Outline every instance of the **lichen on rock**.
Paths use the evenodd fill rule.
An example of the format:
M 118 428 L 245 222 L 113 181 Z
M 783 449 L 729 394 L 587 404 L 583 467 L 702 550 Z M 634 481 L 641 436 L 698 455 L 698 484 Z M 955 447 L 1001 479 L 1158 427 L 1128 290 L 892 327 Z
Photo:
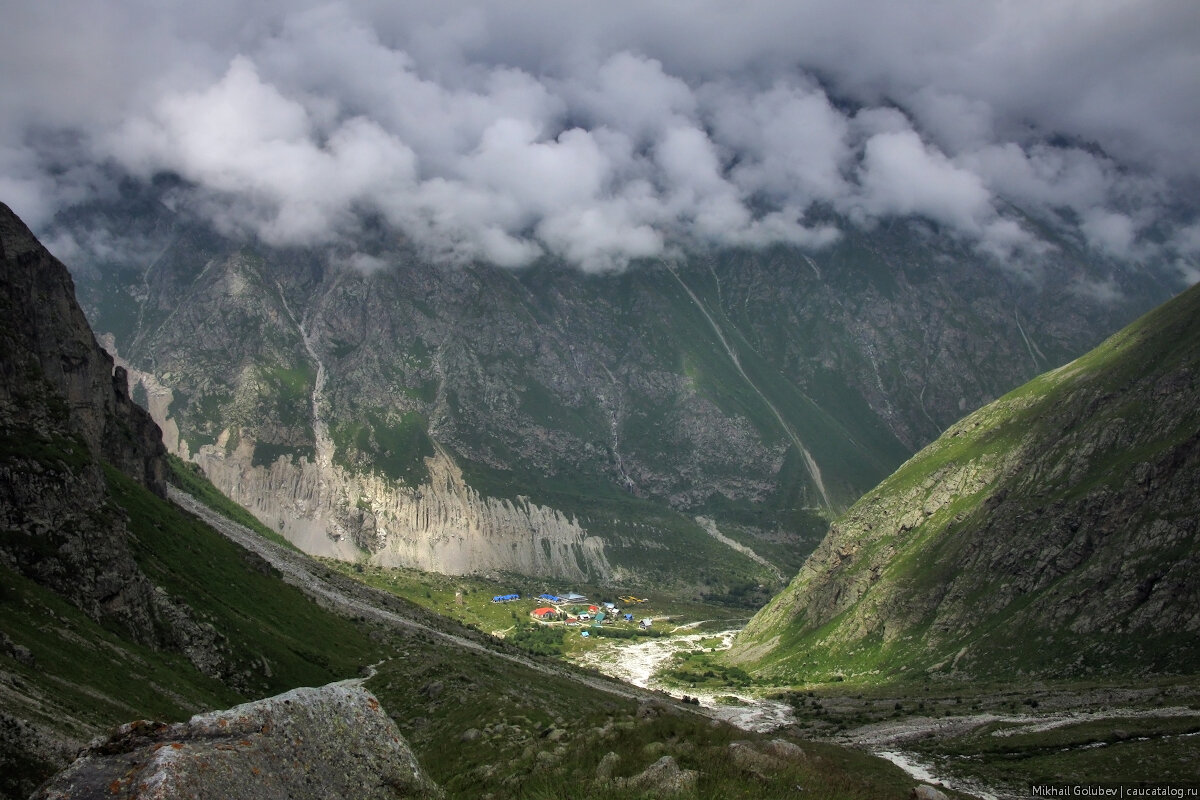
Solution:
M 35 793 L 34 800 L 81 800 L 94 797 L 146 800 L 219 797 L 228 800 L 263 800 L 344 797 L 372 800 L 442 797 L 441 790 L 427 777 L 397 727 L 371 692 L 351 681 L 314 688 L 303 688 L 226 710 L 197 715 L 185 723 L 170 724 L 140 720 L 120 726 L 106 739 L 98 739 L 71 765 Z

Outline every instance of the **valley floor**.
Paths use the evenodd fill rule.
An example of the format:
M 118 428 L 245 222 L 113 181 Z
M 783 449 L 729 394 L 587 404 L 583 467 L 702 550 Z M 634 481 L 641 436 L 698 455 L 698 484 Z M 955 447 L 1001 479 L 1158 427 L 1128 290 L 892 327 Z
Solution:
M 680 672 L 679 665 L 728 648 L 738 629 L 720 629 L 707 633 L 689 626 L 666 637 L 643 642 L 606 641 L 572 659 L 635 685 L 698 698 L 705 713 L 749 730 L 764 732 L 789 727 L 806 737 L 851 746 L 889 760 L 917 780 L 988 800 L 1028 798 L 1032 782 L 1122 782 L 1179 786 L 1200 784 L 1200 686 L 1187 680 L 1152 682 L 1138 686 L 1093 684 L 1010 686 L 916 686 L 857 690 L 826 686 L 803 692 L 760 686 L 724 686 L 687 683 L 685 679 L 714 672 Z
M 591 670 L 572 669 L 553 660 L 490 647 L 486 640 L 441 629 L 380 607 L 374 591 L 353 581 L 314 574 L 321 566 L 231 523 L 181 492 L 172 492 L 175 501 L 272 563 L 289 581 L 342 612 L 388 622 L 458 650 L 464 648 L 522 669 L 532 669 L 561 686 L 572 683 L 625 701 L 667 703 L 667 695 L 699 700 L 700 706 L 673 704 L 730 722 L 751 734 L 776 731 L 811 741 L 852 747 L 890 760 L 916 781 L 943 785 L 952 794 L 1004 800 L 1029 797 L 1031 782 L 1136 782 L 1177 785 L 1200 783 L 1200 686 L 1186 679 L 1133 686 L 1105 685 L 950 686 L 927 684 L 899 687 L 857 687 L 842 684 L 784 689 L 757 684 L 745 672 L 722 665 L 719 655 L 736 635 L 738 622 L 731 613 L 679 625 L 662 618 L 660 637 L 632 639 L 582 638 L 580 628 L 564 628 L 564 650 L 568 659 Z M 450 599 L 428 598 L 432 608 L 441 602 L 447 615 L 457 618 L 482 612 L 496 617 L 477 620 L 491 634 L 503 633 L 519 615 L 491 602 L 459 604 Z M 405 734 L 422 737 L 420 722 Z M 692 620 L 705 609 L 689 609 Z
M 587 799 L 660 796 L 674 792 L 663 780 L 689 785 L 683 796 L 724 800 L 731 798 L 816 797 L 853 800 L 908 797 L 915 783 L 895 766 L 845 747 L 808 741 L 802 748 L 786 730 L 765 735 L 713 723 L 695 706 L 649 688 L 633 685 L 553 659 L 528 655 L 486 633 L 465 628 L 362 583 L 228 521 L 186 495 L 172 491 L 173 500 L 263 558 L 285 578 L 318 601 L 368 625 L 390 656 L 376 664 L 366 682 L 395 720 L 432 777 L 450 797 L 557 798 L 566 795 Z M 695 632 L 706 642 L 721 641 L 713 635 Z

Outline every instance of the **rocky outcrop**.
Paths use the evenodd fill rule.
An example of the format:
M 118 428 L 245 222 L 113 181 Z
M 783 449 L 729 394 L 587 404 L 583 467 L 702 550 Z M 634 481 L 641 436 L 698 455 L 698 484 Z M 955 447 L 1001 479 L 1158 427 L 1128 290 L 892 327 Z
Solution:
M 788 588 L 752 620 L 734 647 L 734 657 L 781 674 L 797 674 L 798 664 L 843 664 L 846 672 L 886 670 L 893 674 L 957 674 L 1191 672 L 1200 643 L 1200 589 L 1193 578 L 1200 568 L 1200 382 L 1200 287 L 1194 287 L 1074 362 L 1046 374 L 957 423 L 840 518 Z
M 227 710 L 197 715 L 185 723 L 169 724 L 139 721 L 123 725 L 106 739 L 97 740 L 74 763 L 34 794 L 35 800 L 87 800 L 91 798 L 118 798 L 128 800 L 173 800 L 177 798 L 222 798 L 226 800 L 321 800 L 332 797 L 384 800 L 441 797 L 441 791 L 425 774 L 399 730 L 370 692 L 350 682 L 297 690 Z
M 166 453 L 157 427 L 148 414 L 129 399 L 126 370 L 114 367 L 113 359 L 99 346 L 75 297 L 74 284 L 67 269 L 52 256 L 8 207 L 0 203 L 0 335 L 4 357 L 0 362 L 0 404 L 10 425 L 19 423 L 50 424 L 48 418 L 62 410 L 71 434 L 80 438 L 90 453 L 110 463 L 165 497 Z
M 0 563 L 25 575 L 69 600 L 95 620 L 115 623 L 140 643 L 192 650 L 196 661 L 213 675 L 220 651 L 220 636 L 195 621 L 143 575 L 132 555 L 123 513 L 111 504 L 101 462 L 106 462 L 165 497 L 165 452 L 157 427 L 147 413 L 130 401 L 125 373 L 97 343 L 75 299 L 72 279 L 64 266 L 48 253 L 9 208 L 0 205 L 0 418 Z
M 483 496 L 466 484 L 460 470 L 442 448 L 425 461 L 429 480 L 414 489 L 377 474 L 357 474 L 335 465 L 323 469 L 305 458 L 297 461 L 282 457 L 267 467 L 252 465 L 252 447 L 249 442 L 228 455 L 219 447 L 202 447 L 196 459 L 215 486 L 273 526 L 309 554 L 351 559 L 367 554 L 371 562 L 385 566 L 403 566 L 456 575 L 488 569 L 508 570 L 524 574 L 602 580 L 611 574 L 601 538 L 590 536 L 575 520 L 555 510 L 522 499 L 510 500 Z
M 627 778 L 616 778 L 612 784 L 620 791 L 627 792 L 633 795 L 644 795 L 658 797 L 695 796 L 698 785 L 699 773 L 695 770 L 681 769 L 673 757 L 666 754 L 638 774 Z

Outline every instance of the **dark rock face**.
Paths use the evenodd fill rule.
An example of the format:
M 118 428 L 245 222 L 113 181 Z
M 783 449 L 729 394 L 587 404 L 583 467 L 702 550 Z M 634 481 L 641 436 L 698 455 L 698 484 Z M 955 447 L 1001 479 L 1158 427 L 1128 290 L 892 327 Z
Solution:
M 9 208 L 0 204 L 0 401 L 0 562 L 63 596 L 95 620 L 115 622 L 143 645 L 192 648 L 211 670 L 213 657 L 199 653 L 216 651 L 218 635 L 191 620 L 145 577 L 132 557 L 123 514 L 110 503 L 101 462 L 106 462 L 165 497 L 166 460 L 159 430 L 147 413 L 130 401 L 124 370 L 114 368 L 112 358 L 98 345 L 75 298 L 72 279 L 64 266 L 45 250 Z
M 80 758 L 33 795 L 38 800 L 48 800 L 218 798 L 225 800 L 300 800 L 337 797 L 377 800 L 441 797 L 441 790 L 426 776 L 396 726 L 370 692 L 354 684 L 333 684 L 318 688 L 297 689 L 275 697 L 193 717 L 187 723 L 169 724 L 140 721 L 121 726 L 106 740 L 97 740 Z
M 4 313 L 0 326 L 2 360 L 0 364 L 0 402 L 10 423 L 56 424 L 56 412 L 65 411 L 68 431 L 81 439 L 91 454 L 105 460 L 165 498 L 166 458 L 160 432 L 148 414 L 130 401 L 125 370 L 115 369 L 113 359 L 99 346 L 76 299 L 70 272 L 40 244 L 8 207 L 0 203 L 0 309 Z

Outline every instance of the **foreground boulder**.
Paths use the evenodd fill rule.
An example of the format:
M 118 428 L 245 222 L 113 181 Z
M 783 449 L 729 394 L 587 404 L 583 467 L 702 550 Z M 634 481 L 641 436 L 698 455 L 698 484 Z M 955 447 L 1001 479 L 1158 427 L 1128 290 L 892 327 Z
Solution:
M 339 797 L 374 799 L 441 797 L 441 790 L 426 776 L 396 726 L 369 691 L 351 682 L 315 688 L 303 688 L 227 710 L 197 715 L 186 723 L 166 724 L 141 720 L 121 726 L 106 740 L 98 740 L 70 766 L 34 794 L 35 800 L 222 798 L 226 800 L 274 800 Z

